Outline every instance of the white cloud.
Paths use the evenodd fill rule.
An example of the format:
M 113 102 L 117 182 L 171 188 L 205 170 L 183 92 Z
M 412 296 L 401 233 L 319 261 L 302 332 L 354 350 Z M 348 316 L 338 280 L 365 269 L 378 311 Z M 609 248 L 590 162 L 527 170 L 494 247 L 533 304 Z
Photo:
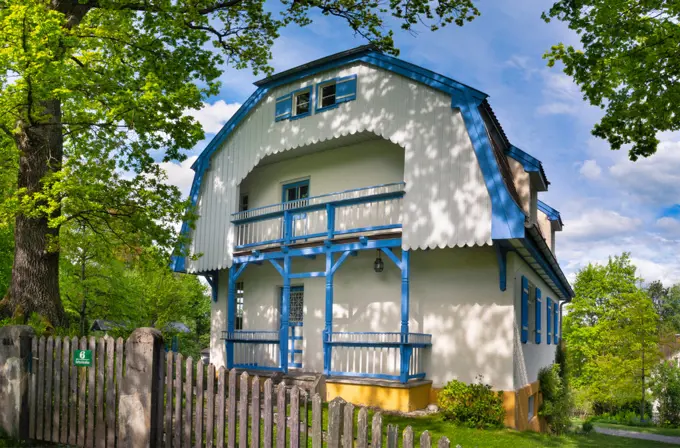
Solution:
M 624 216 L 613 210 L 593 209 L 589 209 L 576 219 L 570 220 L 565 220 L 565 229 L 562 233 L 562 237 L 573 240 L 595 240 L 605 237 L 610 237 L 616 235 L 627 235 L 641 227 L 642 222 L 641 219 Z
M 575 105 L 562 102 L 551 102 L 542 105 L 537 108 L 537 113 L 540 115 L 559 115 L 561 114 L 572 115 L 577 113 L 578 109 Z
M 203 103 L 203 107 L 199 110 L 189 110 L 186 114 L 193 116 L 203 127 L 204 131 L 208 134 L 213 134 L 218 132 L 222 127 L 241 106 L 241 103 L 227 103 L 223 100 L 219 100 L 211 104 L 207 103 Z
M 585 160 L 580 169 L 580 174 L 589 179 L 595 179 L 599 178 L 602 171 L 596 160 Z
M 665 205 L 678 202 L 680 195 L 680 134 L 675 134 L 676 141 L 667 140 L 660 143 L 657 153 L 650 157 L 639 159 L 634 163 L 626 159 L 621 160 L 610 167 L 610 173 L 623 190 L 645 202 L 658 205 Z
M 190 167 L 196 160 L 198 156 L 192 156 L 180 163 L 172 162 L 164 162 L 157 164 L 166 172 L 167 178 L 165 181 L 166 184 L 173 185 L 179 188 L 182 193 L 183 197 L 188 196 L 194 177 L 194 172 Z

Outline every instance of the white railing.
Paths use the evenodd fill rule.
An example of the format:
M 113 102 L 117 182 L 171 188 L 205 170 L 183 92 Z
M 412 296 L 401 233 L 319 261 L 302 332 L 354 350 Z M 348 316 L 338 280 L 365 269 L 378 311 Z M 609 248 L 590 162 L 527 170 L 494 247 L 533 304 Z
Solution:
M 235 225 L 235 249 L 243 249 L 252 247 L 312 241 L 352 234 L 390 231 L 401 227 L 402 201 L 405 184 L 402 182 L 351 190 L 266 206 L 233 214 L 232 219 Z
M 230 341 L 247 342 L 270 341 L 279 341 L 279 331 L 251 330 L 237 330 L 232 332 L 223 331 L 223 338 Z

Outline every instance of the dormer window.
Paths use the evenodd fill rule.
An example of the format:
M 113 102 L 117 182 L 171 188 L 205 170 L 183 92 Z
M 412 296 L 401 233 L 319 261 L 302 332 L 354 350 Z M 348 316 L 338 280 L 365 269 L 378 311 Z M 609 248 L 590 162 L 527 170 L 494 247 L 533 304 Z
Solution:
M 293 103 L 294 101 L 294 116 L 301 116 L 308 115 L 310 112 L 311 89 L 307 89 L 305 90 L 294 94 Z
M 336 104 L 336 83 L 334 79 L 333 81 L 320 85 L 319 101 L 318 108 L 324 108 L 332 106 Z

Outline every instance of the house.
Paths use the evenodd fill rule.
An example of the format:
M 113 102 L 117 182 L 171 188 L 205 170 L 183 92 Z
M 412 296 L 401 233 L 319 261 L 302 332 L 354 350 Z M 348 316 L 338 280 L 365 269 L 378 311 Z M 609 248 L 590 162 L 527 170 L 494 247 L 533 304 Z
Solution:
M 406 410 L 421 408 L 436 400 L 436 391 L 453 378 L 473 383 L 478 375 L 505 395 L 508 425 L 522 429 L 537 426 L 537 370 L 552 363 L 559 334 L 561 304 L 574 295 L 555 257 L 555 234 L 563 228 L 559 212 L 537 199 L 550 185 L 540 161 L 510 143 L 482 91 L 364 46 L 316 60 L 256 82 L 257 89 L 220 131 L 195 162 L 191 199 L 200 218 L 182 228 L 189 235 L 188 257 L 174 258 L 174 270 L 206 276 L 213 289 L 211 359 L 214 364 L 247 369 L 253 372 L 309 373 L 326 376 L 327 399 L 340 395 L 350 402 Z

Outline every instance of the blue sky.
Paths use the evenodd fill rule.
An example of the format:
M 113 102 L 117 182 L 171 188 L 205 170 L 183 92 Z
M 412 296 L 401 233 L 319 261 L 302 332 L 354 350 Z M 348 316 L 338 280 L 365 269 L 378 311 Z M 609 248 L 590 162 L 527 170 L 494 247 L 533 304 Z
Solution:
M 667 285 L 680 280 L 680 133 L 662 134 L 660 150 L 655 156 L 633 163 L 628 161 L 626 151 L 611 151 L 605 142 L 589 134 L 602 112 L 584 102 L 578 88 L 557 68 L 548 68 L 542 58 L 543 53 L 558 42 L 578 44 L 577 36 L 560 23 L 545 24 L 539 15 L 551 2 L 532 0 L 510 1 L 476 1 L 482 16 L 460 28 L 453 25 L 435 33 L 423 30 L 417 35 L 399 32 L 395 39 L 402 58 L 475 87 L 490 95 L 490 102 L 511 142 L 542 161 L 551 185 L 539 198 L 560 211 L 565 224 L 564 231 L 557 236 L 557 257 L 570 280 L 579 268 L 590 262 L 605 262 L 608 256 L 629 250 L 645 281 L 660 279 Z M 336 19 L 318 16 L 309 27 L 284 29 L 273 49 L 273 68 L 281 71 L 321 57 L 366 43 Z M 193 176 L 189 166 L 211 138 L 254 90 L 253 82 L 261 77 L 246 71 L 227 69 L 222 77 L 222 89 L 218 96 L 208 99 L 204 108 L 194 114 L 204 126 L 207 138 L 191 151 L 189 160 L 180 165 L 164 164 L 171 181 L 187 193 Z

